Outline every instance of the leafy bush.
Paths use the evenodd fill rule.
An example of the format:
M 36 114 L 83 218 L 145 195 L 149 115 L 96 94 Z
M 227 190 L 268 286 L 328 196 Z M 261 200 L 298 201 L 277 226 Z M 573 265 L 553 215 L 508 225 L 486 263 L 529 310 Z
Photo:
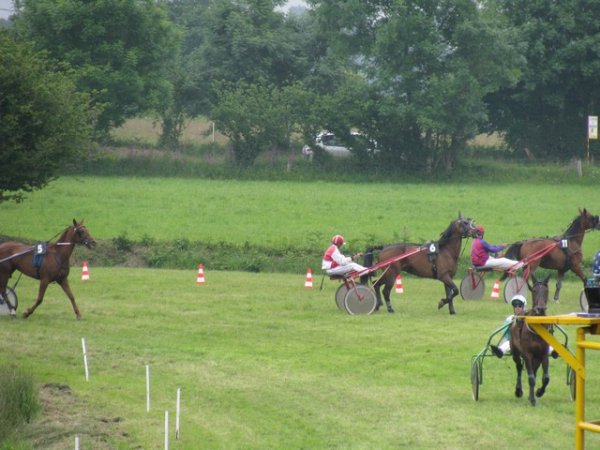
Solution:
M 36 414 L 40 408 L 36 389 L 32 377 L 21 370 L 13 367 L 2 367 L 0 370 L 0 444 L 6 442 L 18 427 L 31 420 Z

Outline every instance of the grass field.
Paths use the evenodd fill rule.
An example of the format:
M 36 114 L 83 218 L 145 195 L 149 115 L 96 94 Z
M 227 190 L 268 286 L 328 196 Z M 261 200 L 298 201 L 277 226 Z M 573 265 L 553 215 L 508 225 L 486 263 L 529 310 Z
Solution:
M 482 301 L 457 301 L 457 316 L 435 308 L 443 287 L 436 281 L 404 277 L 405 294 L 392 296 L 397 313 L 352 317 L 338 311 L 333 301 L 336 283 L 326 280 L 323 290 L 303 288 L 304 275 L 255 274 L 205 271 L 206 285 L 195 285 L 196 272 L 90 267 L 90 282 L 79 282 L 75 273 L 72 282 L 84 320 L 77 322 L 67 300 L 56 285 L 49 290 L 46 301 L 28 320 L 0 317 L 0 364 L 19 364 L 40 383 L 45 413 L 21 433 L 37 448 L 58 449 L 71 447 L 77 434 L 83 448 L 164 448 L 164 411 L 169 410 L 171 449 L 221 448 L 375 448 L 388 449 L 571 448 L 574 441 L 574 403 L 569 400 L 565 362 L 551 360 L 551 384 L 536 408 L 513 396 L 515 370 L 511 361 L 486 358 L 479 402 L 471 400 L 470 358 L 482 348 L 491 332 L 511 310 L 503 301 L 488 299 L 490 285 Z M 598 413 L 600 362 L 591 356 L 588 360 L 588 416 Z M 561 304 L 550 304 L 550 313 L 576 311 L 579 285 L 567 282 Z M 22 310 L 35 295 L 36 284 L 23 279 L 18 289 Z M 175 407 L 177 387 L 182 389 L 180 439 L 175 440 Z M 146 413 L 145 367 L 148 363 L 151 375 L 151 409 Z M 91 380 L 85 381 L 81 339 L 85 336 Z M 595 435 L 587 437 L 588 448 L 598 448 L 600 441 Z
M 171 438 L 171 448 L 353 448 L 461 449 L 470 448 L 572 448 L 575 405 L 569 400 L 564 361 L 552 361 L 550 389 L 534 410 L 525 399 L 514 399 L 514 364 L 507 360 L 486 361 L 480 402 L 471 400 L 470 360 L 511 310 L 501 301 L 489 301 L 490 279 L 484 301 L 456 301 L 457 316 L 435 307 L 444 290 L 439 282 L 405 277 L 405 295 L 394 297 L 397 314 L 380 313 L 369 317 L 351 317 L 336 310 L 333 299 L 336 284 L 326 280 L 323 291 L 303 289 L 305 266 L 295 274 L 216 271 L 205 265 L 207 286 L 195 286 L 196 265 L 204 255 L 192 255 L 188 270 L 157 270 L 90 266 L 92 282 L 79 282 L 79 266 L 74 266 L 71 280 L 84 320 L 77 322 L 66 298 L 57 286 L 51 286 L 42 305 L 29 320 L 0 317 L 0 364 L 17 364 L 36 378 L 44 405 L 44 414 L 20 434 L 36 448 L 71 448 L 76 434 L 81 436 L 82 448 L 163 448 L 164 412 L 169 409 L 173 431 L 176 388 L 182 388 L 181 439 Z M 314 249 L 313 270 L 318 274 L 319 257 L 333 233 L 343 233 L 350 243 L 348 251 L 362 251 L 368 245 L 405 239 L 418 241 L 435 240 L 460 211 L 487 227 L 486 238 L 494 243 L 562 233 L 583 206 L 598 215 L 597 187 L 573 184 L 439 184 L 255 182 L 166 178 L 64 177 L 19 204 L 0 204 L 0 234 L 34 240 L 50 240 L 75 218 L 84 220 L 101 246 L 123 234 L 132 240 L 169 241 L 203 240 L 284 249 L 292 258 L 299 249 Z M 576 311 L 581 284 L 569 277 L 558 305 L 551 304 L 549 314 Z M 594 417 L 599 399 L 600 361 L 589 357 L 588 414 Z M 22 279 L 18 287 L 21 313 L 33 301 L 37 287 L 33 281 Z M 589 232 L 583 245 L 586 266 L 600 246 L 600 232 Z M 145 409 L 145 364 L 151 365 L 152 403 L 150 414 Z M 92 378 L 85 382 L 81 338 L 86 337 Z M 597 436 L 589 436 L 588 448 L 600 447 Z M 74 258 L 89 257 L 84 249 L 76 248 Z M 459 282 L 465 269 L 464 263 L 455 281 Z

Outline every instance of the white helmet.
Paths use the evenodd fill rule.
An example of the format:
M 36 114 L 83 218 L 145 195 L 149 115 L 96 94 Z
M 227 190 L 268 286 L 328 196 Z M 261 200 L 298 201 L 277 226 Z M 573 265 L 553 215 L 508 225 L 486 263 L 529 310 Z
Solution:
M 522 303 L 524 308 L 525 306 L 526 308 L 527 302 L 526 298 L 523 295 L 519 294 L 518 294 L 512 297 L 511 304 L 514 308 L 516 306 L 515 303 Z

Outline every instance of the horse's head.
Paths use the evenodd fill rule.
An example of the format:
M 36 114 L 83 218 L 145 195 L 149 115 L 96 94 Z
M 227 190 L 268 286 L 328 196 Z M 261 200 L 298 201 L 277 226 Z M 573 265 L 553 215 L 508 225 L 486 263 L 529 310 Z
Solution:
M 469 218 L 464 218 L 459 213 L 459 217 L 455 223 L 459 227 L 461 238 L 476 237 L 477 229 L 475 221 Z
M 600 229 L 600 219 L 598 215 L 594 216 L 585 208 L 583 210 L 579 209 L 580 215 L 581 225 L 584 230 L 593 229 Z
M 79 224 L 74 218 L 72 227 L 73 231 L 72 242 L 75 244 L 82 244 L 91 249 L 96 246 L 96 242 L 87 229 L 83 223 L 83 219 Z
M 532 311 L 534 315 L 541 316 L 545 315 L 546 312 L 549 293 L 548 283 L 550 278 L 550 274 L 543 280 L 538 280 L 535 276 L 535 274 L 532 274 L 533 284 L 531 285 L 528 284 L 530 289 L 532 293 L 532 302 L 533 304 Z

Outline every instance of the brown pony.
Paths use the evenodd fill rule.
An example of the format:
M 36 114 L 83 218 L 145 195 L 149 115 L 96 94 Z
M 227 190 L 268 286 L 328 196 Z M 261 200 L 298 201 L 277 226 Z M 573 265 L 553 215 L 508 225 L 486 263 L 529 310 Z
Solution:
M 582 254 L 581 248 L 586 230 L 596 229 L 600 227 L 599 217 L 591 214 L 585 209 L 579 210 L 579 214 L 572 222 L 563 235 L 547 238 L 530 239 L 512 244 L 505 253 L 505 257 L 512 259 L 521 260 L 553 244 L 557 246 L 540 259 L 530 261 L 529 270 L 532 274 L 538 266 L 544 268 L 558 271 L 554 301 L 558 302 L 563 279 L 566 272 L 571 270 L 585 283 L 586 278 L 581 268 Z M 566 244 L 565 249 L 560 245 L 564 240 Z
M 42 302 L 46 290 L 49 283 L 56 282 L 60 285 L 70 300 L 77 319 L 82 319 L 68 282 L 68 276 L 70 267 L 69 260 L 76 244 L 82 244 L 91 249 L 97 244 L 83 224 L 83 219 L 79 224 L 73 219 L 73 225 L 68 227 L 61 235 L 56 243 L 48 244 L 43 255 L 36 255 L 36 249 L 41 246 L 34 246 L 13 242 L 7 242 L 0 244 L 0 293 L 7 303 L 12 315 L 15 315 L 15 308 L 8 300 L 6 289 L 8 281 L 14 271 L 18 270 L 24 274 L 40 281 L 38 296 L 33 306 L 25 311 L 23 315 L 27 319 Z M 39 265 L 34 264 L 35 256 L 40 263 Z
M 516 363 L 517 375 L 515 394 L 519 399 L 523 394 L 521 379 L 522 370 L 524 365 L 527 371 L 529 386 L 529 400 L 532 406 L 536 406 L 536 397 L 542 397 L 550 380 L 548 371 L 549 363 L 548 352 L 549 348 L 548 343 L 544 340 L 527 325 L 523 319 L 516 319 L 511 326 L 511 335 L 510 344 L 513 361 Z M 533 309 L 524 314 L 530 316 L 545 316 L 549 292 L 548 285 L 550 274 L 542 281 L 537 280 L 533 274 L 532 277 L 534 282 L 530 289 L 532 293 Z M 541 364 L 543 369 L 542 386 L 534 394 L 537 370 Z
M 458 259 L 460 255 L 462 239 L 475 236 L 476 228 L 473 220 L 464 218 L 460 213 L 458 219 L 450 223 L 446 230 L 442 232 L 439 241 L 420 244 L 399 243 L 381 247 L 372 247 L 366 251 L 365 265 L 370 266 L 372 262 L 372 253 L 375 248 L 380 250 L 378 257 L 380 262 L 406 254 L 407 256 L 389 265 L 381 276 L 373 285 L 377 299 L 376 310 L 382 305 L 380 288 L 383 284 L 383 292 L 388 312 L 393 313 L 390 297 L 390 293 L 398 274 L 402 271 L 422 277 L 431 278 L 439 280 L 444 284 L 446 296 L 439 301 L 438 310 L 448 303 L 450 314 L 455 314 L 453 299 L 459 291 L 452 279 L 456 272 Z

